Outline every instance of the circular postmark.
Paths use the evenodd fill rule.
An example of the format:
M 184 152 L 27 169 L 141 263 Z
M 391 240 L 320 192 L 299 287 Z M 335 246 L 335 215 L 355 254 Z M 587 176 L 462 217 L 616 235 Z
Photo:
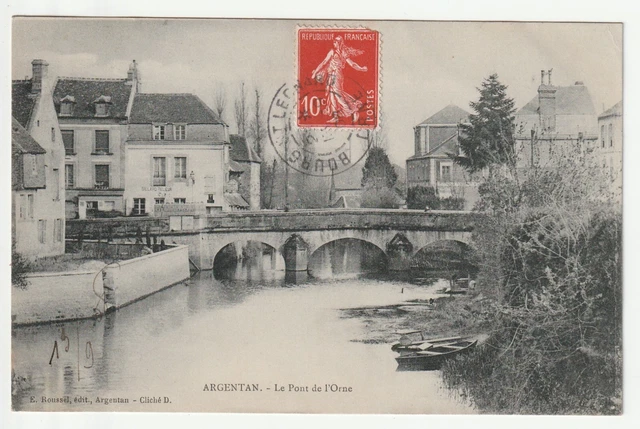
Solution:
M 328 93 L 321 81 L 310 80 L 303 85 L 283 84 L 275 94 L 269 108 L 267 125 L 269 139 L 277 155 L 292 168 L 304 174 L 315 176 L 328 176 L 342 173 L 356 164 L 366 155 L 372 142 L 371 129 L 366 126 L 366 100 L 358 101 L 361 105 L 357 115 L 351 118 L 351 123 L 346 125 L 343 121 L 336 121 L 328 114 L 327 125 L 322 127 L 315 126 L 311 127 L 297 126 L 305 122 L 305 118 L 311 115 L 319 115 L 322 110 L 326 108 Z M 360 92 L 355 98 L 361 97 Z

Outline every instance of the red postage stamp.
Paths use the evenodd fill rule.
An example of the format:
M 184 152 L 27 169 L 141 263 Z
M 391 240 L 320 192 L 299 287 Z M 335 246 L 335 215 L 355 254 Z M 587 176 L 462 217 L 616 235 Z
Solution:
M 298 30 L 298 99 L 297 126 L 302 127 L 327 127 L 374 128 L 378 126 L 379 82 L 379 32 L 369 29 L 303 28 Z

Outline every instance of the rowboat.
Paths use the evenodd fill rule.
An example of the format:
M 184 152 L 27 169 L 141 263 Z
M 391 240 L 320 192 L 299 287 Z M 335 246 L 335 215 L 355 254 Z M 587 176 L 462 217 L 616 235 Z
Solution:
M 391 349 L 401 354 L 396 359 L 398 365 L 398 370 L 434 370 L 440 368 L 444 361 L 456 355 L 470 351 L 477 343 L 477 339 L 457 337 L 450 337 L 448 338 L 442 338 L 426 339 L 405 344 L 398 343 L 393 345 Z

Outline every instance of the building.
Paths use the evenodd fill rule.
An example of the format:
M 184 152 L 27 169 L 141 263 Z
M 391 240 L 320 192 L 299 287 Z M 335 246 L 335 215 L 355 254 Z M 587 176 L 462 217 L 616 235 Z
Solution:
M 138 89 L 138 73 L 134 60 L 125 79 L 80 78 L 64 77 L 58 79 L 55 86 L 54 99 L 65 149 L 65 184 L 67 191 L 66 204 L 67 218 L 89 218 L 120 214 L 124 213 L 125 161 L 125 145 L 127 134 L 127 124 L 134 95 Z
M 248 204 L 250 210 L 259 210 L 261 203 L 260 188 L 261 190 L 260 177 L 260 172 L 262 160 L 247 141 L 245 137 L 238 135 L 230 135 L 230 158 L 237 163 L 242 172 L 238 177 L 239 184 L 238 191 L 241 196 Z
M 441 198 L 454 197 L 466 198 L 467 205 L 471 205 L 470 195 L 475 194 L 475 188 L 464 169 L 455 163 L 451 156 L 459 155 L 459 124 L 468 121 L 469 113 L 458 106 L 449 105 L 444 108 L 414 127 L 414 155 L 406 160 L 407 188 L 418 186 L 434 187 Z
M 128 135 L 126 143 L 126 155 L 124 203 L 124 210 L 127 215 L 165 215 L 176 212 L 192 215 L 204 215 L 231 208 L 225 196 L 225 188 L 229 184 L 230 167 L 228 126 L 198 97 L 192 94 L 181 94 L 139 93 L 134 96 L 129 118 Z
M 15 250 L 29 258 L 64 254 L 65 238 L 65 191 L 63 183 L 62 170 L 64 166 L 64 148 L 52 97 L 52 86 L 48 74 L 48 63 L 40 58 L 32 61 L 33 78 L 12 81 L 12 230 L 15 242 Z
M 553 86 L 551 78 L 551 70 L 541 72 L 541 82 L 536 96 L 515 113 L 516 138 L 518 155 L 518 166 L 523 167 L 553 167 L 562 159 L 573 159 L 578 154 L 586 154 L 585 149 L 591 146 L 597 138 L 597 116 L 592 99 L 587 87 L 580 80 L 569 86 Z
M 612 183 L 612 190 L 616 195 L 621 196 L 622 192 L 622 158 L 623 136 L 622 107 L 622 100 L 598 116 L 599 139 L 593 147 L 593 155 L 598 165 L 602 165 L 606 172 L 611 177 Z

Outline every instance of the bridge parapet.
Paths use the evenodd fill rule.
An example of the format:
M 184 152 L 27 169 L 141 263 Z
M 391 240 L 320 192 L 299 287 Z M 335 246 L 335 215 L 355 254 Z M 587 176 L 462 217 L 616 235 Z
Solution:
M 282 211 L 233 212 L 207 217 L 207 228 L 215 230 L 240 231 L 308 231 L 344 229 L 379 229 L 435 231 L 469 231 L 473 230 L 478 214 L 473 212 L 463 211 L 439 211 L 401 210 L 367 209 L 351 209 L 347 210 L 299 210 L 286 212 Z

